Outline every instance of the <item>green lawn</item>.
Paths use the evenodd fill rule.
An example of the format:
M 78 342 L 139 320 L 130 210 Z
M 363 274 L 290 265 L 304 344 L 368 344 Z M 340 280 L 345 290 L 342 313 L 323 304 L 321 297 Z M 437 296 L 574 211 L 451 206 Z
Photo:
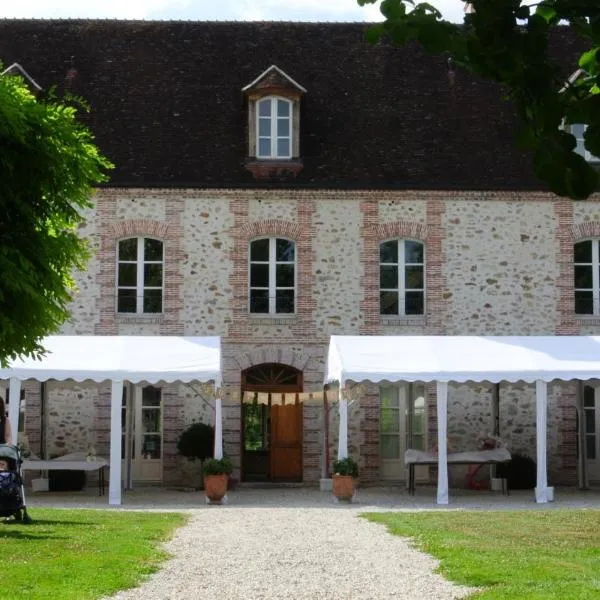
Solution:
M 481 592 L 474 594 L 471 598 L 484 599 L 552 599 L 571 600 L 600 598 L 600 510 L 564 510 L 500 511 L 481 511 L 402 513 L 376 513 L 364 515 L 368 520 L 384 524 L 396 535 L 413 538 L 417 546 L 441 561 L 440 572 L 454 582 L 482 588 Z
M 30 511 L 34 522 L 29 525 L 14 523 L 0 524 L 0 555 L 2 559 L 2 581 L 0 585 L 0 598 L 9 600 L 26 599 L 30 600 L 45 599 L 78 600 L 95 599 L 135 585 L 152 572 L 169 556 L 159 548 L 160 543 L 172 536 L 174 530 L 186 521 L 182 514 L 116 511 L 34 509 Z

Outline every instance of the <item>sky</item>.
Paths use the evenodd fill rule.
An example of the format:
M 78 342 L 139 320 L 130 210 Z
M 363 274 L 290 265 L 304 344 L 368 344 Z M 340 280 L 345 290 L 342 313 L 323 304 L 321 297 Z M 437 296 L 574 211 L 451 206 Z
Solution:
M 356 0 L 87 0 L 0 0 L 0 18 L 90 18 L 182 20 L 235 20 L 239 21 L 258 20 L 297 21 L 377 21 L 382 19 L 379 10 L 379 0 L 375 5 L 359 6 Z M 428 0 L 443 13 L 445 19 L 462 23 L 464 3 L 460 0 Z

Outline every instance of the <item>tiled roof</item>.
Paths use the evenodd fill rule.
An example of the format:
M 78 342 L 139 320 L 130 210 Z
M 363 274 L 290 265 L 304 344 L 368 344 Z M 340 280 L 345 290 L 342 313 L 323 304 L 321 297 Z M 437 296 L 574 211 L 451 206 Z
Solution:
M 5 66 L 17 61 L 43 88 L 67 86 L 90 103 L 93 112 L 86 117 L 102 150 L 118 166 L 112 173 L 111 185 L 229 187 L 270 185 L 255 181 L 244 165 L 247 152 L 247 109 L 242 89 L 274 64 L 307 90 L 302 100 L 300 149 L 305 166 L 292 186 L 317 187 L 467 189 L 528 189 L 542 187 L 532 175 L 530 158 L 513 149 L 514 119 L 511 107 L 502 100 L 499 88 L 458 70 L 451 84 L 445 58 L 427 56 L 417 44 L 402 49 L 384 43 L 373 46 L 364 41 L 365 23 L 209 22 L 54 20 L 4 20 L 0 22 L 0 58 Z M 571 43 L 565 43 L 562 55 L 575 57 Z

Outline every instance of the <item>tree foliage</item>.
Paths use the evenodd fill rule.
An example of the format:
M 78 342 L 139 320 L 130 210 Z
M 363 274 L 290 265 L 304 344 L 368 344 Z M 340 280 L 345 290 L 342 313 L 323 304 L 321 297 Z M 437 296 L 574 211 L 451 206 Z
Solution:
M 36 99 L 20 76 L 0 75 L 0 365 L 20 355 L 39 356 L 43 351 L 40 342 L 43 337 L 56 331 L 68 317 L 68 307 L 74 287 L 73 271 L 84 267 L 89 254 L 87 242 L 78 235 L 77 229 L 83 222 L 82 212 L 91 205 L 93 186 L 105 180 L 105 170 L 112 167 L 94 145 L 91 133 L 77 118 L 77 110 L 81 103 L 73 99 L 60 100 L 52 93 Z
M 556 194 L 582 200 L 598 189 L 598 173 L 580 154 L 575 152 L 576 142 L 574 136 L 565 131 L 564 124 L 581 123 L 587 126 L 584 138 L 585 148 L 595 156 L 600 156 L 600 0 L 543 0 L 535 4 L 521 0 L 469 0 L 469 10 L 465 15 L 464 24 L 454 24 L 443 20 L 440 12 L 428 3 L 415 4 L 412 0 L 382 0 L 380 9 L 386 21 L 372 27 L 367 34 L 372 42 L 388 35 L 396 44 L 403 45 L 412 40 L 418 40 L 429 53 L 448 55 L 458 65 L 484 78 L 500 83 L 515 106 L 520 123 L 516 138 L 516 146 L 532 152 L 535 173 Z M 560 57 L 552 56 L 549 50 L 549 39 L 554 29 L 567 27 L 582 40 L 585 50 L 567 76 L 558 64 Z M 579 69 L 580 76 L 572 80 L 567 77 Z M 358 0 L 359 4 L 375 3 L 380 0 Z

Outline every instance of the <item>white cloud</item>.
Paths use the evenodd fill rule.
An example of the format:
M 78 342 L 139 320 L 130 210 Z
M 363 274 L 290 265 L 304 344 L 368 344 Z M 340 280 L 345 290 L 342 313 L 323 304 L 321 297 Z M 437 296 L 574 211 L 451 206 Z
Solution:
M 379 4 L 360 7 L 355 0 L 221 0 L 217 2 L 212 0 L 18 0 L 13 2 L 4 0 L 0 6 L 0 18 L 84 18 L 161 19 L 224 20 L 273 20 L 376 21 L 382 19 L 379 9 Z M 459 0 L 430 0 L 431 3 L 441 10 L 446 18 L 456 21 L 463 21 L 463 2 Z

